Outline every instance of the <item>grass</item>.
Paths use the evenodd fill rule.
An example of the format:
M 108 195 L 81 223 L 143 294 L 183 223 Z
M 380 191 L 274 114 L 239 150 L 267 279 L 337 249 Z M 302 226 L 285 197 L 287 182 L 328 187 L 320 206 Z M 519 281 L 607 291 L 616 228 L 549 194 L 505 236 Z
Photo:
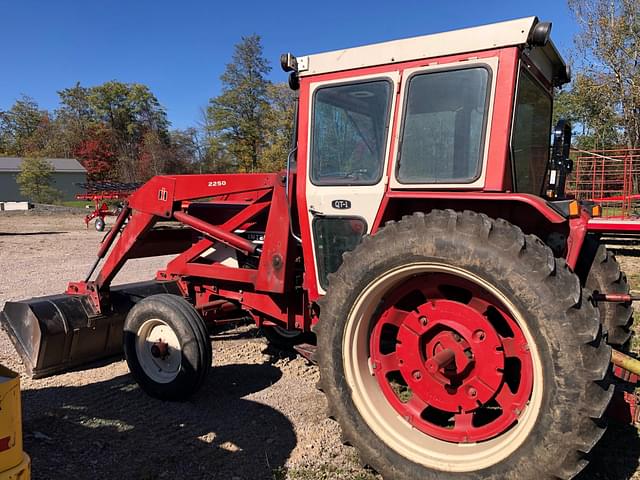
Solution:
M 87 205 L 89 205 L 93 206 L 92 202 L 85 200 L 70 200 L 68 201 L 63 201 L 62 200 L 61 205 L 68 207 L 83 208 Z
M 68 200 L 66 201 L 59 202 L 60 205 L 68 207 L 80 208 L 84 209 L 88 205 L 92 210 L 95 205 L 93 201 L 89 200 Z M 122 201 L 118 200 L 106 200 L 107 205 L 111 208 L 117 205 Z

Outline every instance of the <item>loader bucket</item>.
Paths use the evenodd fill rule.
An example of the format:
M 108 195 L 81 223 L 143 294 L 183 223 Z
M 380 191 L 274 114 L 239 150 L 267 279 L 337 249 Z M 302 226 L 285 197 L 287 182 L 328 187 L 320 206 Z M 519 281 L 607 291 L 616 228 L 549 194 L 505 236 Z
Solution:
M 45 377 L 87 364 L 94 361 L 121 354 L 123 326 L 127 313 L 136 302 L 148 296 L 161 293 L 181 294 L 175 282 L 161 282 L 151 281 L 114 286 L 110 289 L 111 309 L 103 314 L 95 315 L 87 296 L 62 294 L 6 303 L 0 315 L 0 323 L 6 331 L 23 361 L 27 372 L 34 378 Z

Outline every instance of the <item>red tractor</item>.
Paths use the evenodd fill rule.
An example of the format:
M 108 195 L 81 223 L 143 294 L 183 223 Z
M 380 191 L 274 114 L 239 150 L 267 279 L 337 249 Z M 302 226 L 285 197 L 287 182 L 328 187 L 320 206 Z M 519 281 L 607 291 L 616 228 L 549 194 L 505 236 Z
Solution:
M 568 70 L 549 37 L 551 25 L 533 17 L 497 24 L 301 57 L 285 54 L 281 62 L 299 96 L 294 142 L 285 172 L 276 174 L 216 174 L 155 177 L 132 194 L 100 247 L 96 263 L 83 281 L 70 283 L 65 294 L 5 304 L 2 321 L 33 376 L 46 376 L 123 350 L 131 372 L 145 392 L 162 399 L 185 399 L 201 386 L 212 364 L 210 326 L 249 317 L 281 343 L 318 343 L 304 346 L 320 367 L 320 387 L 327 397 L 331 416 L 340 423 L 345 440 L 357 448 L 362 459 L 388 479 L 572 479 L 587 463 L 586 455 L 604 433 L 603 415 L 614 393 L 610 376 L 613 347 L 624 349 L 630 335 L 632 296 L 616 261 L 587 226 L 595 207 L 565 197 L 564 182 L 569 167 L 570 128 L 560 123 L 550 146 L 553 89 L 569 81 Z M 175 254 L 153 281 L 112 287 L 111 281 L 128 259 Z M 622 355 L 624 366 L 635 362 Z

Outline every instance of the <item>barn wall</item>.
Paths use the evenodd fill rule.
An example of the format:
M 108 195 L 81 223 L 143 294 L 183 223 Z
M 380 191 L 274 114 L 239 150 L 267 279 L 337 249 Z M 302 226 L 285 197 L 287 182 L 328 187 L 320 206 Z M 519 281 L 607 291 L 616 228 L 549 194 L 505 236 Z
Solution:
M 53 180 L 52 186 L 57 189 L 63 192 L 63 200 L 74 200 L 76 194 L 85 192 L 83 189 L 76 185 L 76 183 L 86 183 L 86 174 L 79 172 L 55 172 L 53 175 Z
M 17 173 L 9 172 L 0 172 L 0 201 L 23 201 L 27 199 L 21 195 L 16 180 Z
M 86 174 L 79 172 L 54 172 L 52 176 L 53 178 L 52 186 L 62 192 L 63 196 L 63 200 L 71 200 L 75 199 L 75 195 L 84 191 L 75 184 L 86 182 Z M 19 189 L 16 179 L 17 173 L 11 172 L 0 172 L 0 201 L 21 201 L 30 200 L 21 195 Z

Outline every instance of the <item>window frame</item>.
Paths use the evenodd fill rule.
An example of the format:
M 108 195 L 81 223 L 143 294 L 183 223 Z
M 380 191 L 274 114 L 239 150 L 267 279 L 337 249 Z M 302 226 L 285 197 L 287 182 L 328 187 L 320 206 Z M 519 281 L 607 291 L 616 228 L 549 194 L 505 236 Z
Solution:
M 312 185 L 321 187 L 326 186 L 336 187 L 349 186 L 371 186 L 376 185 L 381 181 L 385 174 L 385 169 L 388 153 L 388 142 L 390 129 L 392 120 L 391 115 L 393 110 L 394 94 L 394 80 L 388 76 L 382 75 L 369 78 L 338 82 L 321 85 L 313 90 L 311 99 L 309 141 L 309 156 L 308 173 L 307 177 Z M 379 173 L 375 180 L 354 182 L 349 180 L 343 182 L 329 181 L 319 181 L 314 178 L 314 153 L 316 114 L 316 97 L 319 91 L 330 88 L 352 85 L 380 82 L 386 82 L 390 88 L 388 94 L 387 105 L 385 113 L 385 121 L 383 137 L 383 149 Z
M 413 71 L 407 78 L 405 82 L 405 86 L 402 98 L 402 114 L 398 131 L 397 147 L 395 152 L 394 179 L 400 185 L 405 187 L 413 185 L 432 185 L 437 186 L 460 185 L 467 185 L 472 184 L 480 180 L 484 173 L 484 164 L 486 149 L 488 143 L 487 132 L 492 114 L 492 107 L 494 84 L 494 74 L 492 66 L 485 62 L 481 61 L 480 62 L 466 65 L 445 65 L 440 68 L 436 68 Z M 484 110 L 482 129 L 480 136 L 481 141 L 480 148 L 480 155 L 478 159 L 476 174 L 474 177 L 466 179 L 446 179 L 436 182 L 404 181 L 400 179 L 399 175 L 400 165 L 402 161 L 401 152 L 404 136 L 406 120 L 408 113 L 408 98 L 411 86 L 411 81 L 415 76 L 429 75 L 435 73 L 443 73 L 474 69 L 479 68 L 486 70 L 488 74 Z
M 509 138 L 509 162 L 511 169 L 512 190 L 517 193 L 523 193 L 543 196 L 544 191 L 549 168 L 549 163 L 551 152 L 552 142 L 551 140 L 554 104 L 554 97 L 547 86 L 538 77 L 537 72 L 530 72 L 532 66 L 521 59 L 519 63 L 513 102 L 512 112 L 511 126 Z M 534 83 L 538 85 L 550 100 L 551 106 L 548 122 L 549 126 L 548 134 L 549 140 L 549 149 L 547 161 L 544 177 L 541 184 L 541 189 L 539 193 L 524 192 L 520 192 L 518 186 L 517 179 L 515 158 L 513 141 L 515 132 L 518 101 L 520 91 L 521 79 L 523 72 L 530 77 Z

